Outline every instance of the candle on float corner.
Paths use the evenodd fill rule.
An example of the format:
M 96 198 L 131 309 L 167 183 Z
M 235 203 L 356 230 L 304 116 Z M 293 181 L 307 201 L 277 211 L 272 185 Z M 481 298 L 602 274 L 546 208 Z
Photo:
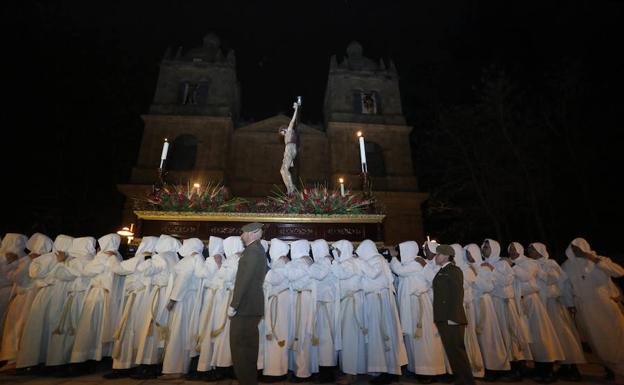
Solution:
M 359 142 L 360 154 L 361 164 L 361 168 L 363 173 L 367 171 L 366 162 L 365 143 L 364 138 L 361 131 L 358 131 L 357 134 Z
M 168 152 L 169 144 L 169 143 L 167 139 L 165 137 L 162 151 L 161 156 L 160 168 L 162 169 L 165 160 L 166 160 Z
M 339 178 L 340 188 L 340 192 L 342 197 L 346 197 L 345 196 L 344 181 L 343 178 Z
M 427 242 L 430 242 L 430 237 L 431 236 L 427 235 Z
M 198 196 L 200 195 L 200 184 L 198 183 L 194 183 L 194 186 L 193 184 L 194 190 L 195 188 Z

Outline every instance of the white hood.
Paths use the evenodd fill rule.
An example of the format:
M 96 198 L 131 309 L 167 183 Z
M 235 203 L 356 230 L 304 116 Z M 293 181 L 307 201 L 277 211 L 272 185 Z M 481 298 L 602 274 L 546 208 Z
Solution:
M 13 233 L 7 233 L 2 241 L 0 248 L 0 253 L 14 253 L 20 258 L 25 255 L 26 241 L 27 243 L 28 239 L 25 235 L 21 234 Z
M 240 253 L 244 250 L 244 246 L 240 236 L 230 236 L 223 241 L 224 253 L 226 258 L 232 258 L 236 253 Z
M 59 251 L 64 252 L 68 252 L 71 247 L 74 240 L 74 238 L 73 237 L 61 234 L 57 236 L 54 242 L 53 247 L 53 252 Z
M 546 247 L 544 243 L 539 242 L 535 242 L 530 244 L 531 247 L 536 250 L 538 254 L 540 254 L 542 258 L 541 259 L 545 260 L 549 259 L 549 254 Z
M 51 252 L 53 245 L 53 241 L 47 236 L 43 234 L 39 233 L 34 233 L 26 243 L 26 247 L 31 253 L 35 253 L 41 255 Z
M 351 242 L 347 240 L 341 240 L 334 242 L 332 245 L 335 249 L 340 250 L 340 256 L 334 255 L 334 256 L 338 261 L 342 262 L 352 257 L 353 255 L 353 246 Z
M 364 260 L 369 260 L 379 254 L 374 242 L 372 240 L 366 239 L 360 243 L 356 250 L 357 255 Z
M 508 254 L 511 249 L 511 247 L 513 247 L 519 255 L 518 259 L 519 258 L 524 256 L 524 252 L 525 250 L 523 245 L 518 242 L 511 242 L 507 249 L 508 252 Z
M 108 251 L 117 252 L 121 243 L 121 239 L 119 235 L 111 233 L 101 237 L 98 239 L 98 243 L 101 252 L 106 252 Z
M 261 239 L 260 242 L 266 254 L 269 250 L 269 244 L 267 240 L 263 239 Z
M 399 249 L 401 260 L 401 264 L 405 265 L 406 264 L 412 262 L 418 256 L 419 248 L 417 242 L 413 241 L 406 241 L 399 244 Z
M 299 240 L 298 240 L 291 243 L 291 259 L 294 260 L 305 257 L 305 256 L 309 256 L 310 249 L 310 245 L 308 241 L 303 239 Z
M 483 262 L 483 258 L 482 256 L 480 247 L 476 244 L 472 243 L 465 246 L 464 249 L 465 252 L 468 251 L 474 260 L 475 261 L 471 264 L 476 267 L 480 266 Z M 467 261 L 466 255 L 464 253 L 464 257 Z
M 155 247 L 155 252 L 158 254 L 169 252 L 177 253 L 181 246 L 181 242 L 175 238 L 171 236 L 167 235 L 161 235 L 158 240 Z
M 269 256 L 272 263 L 276 262 L 281 256 L 286 256 L 289 251 L 289 245 L 285 242 L 277 238 L 273 238 L 270 243 Z
M 142 238 L 141 242 L 135 253 L 135 256 L 139 256 L 143 254 L 153 254 L 155 251 L 158 241 L 159 243 L 159 238 L 154 236 L 147 236 Z
M 489 257 L 487 257 L 487 261 L 491 264 L 498 262 L 500 259 L 500 254 L 501 248 L 499 242 L 495 240 L 491 239 L 486 239 L 484 242 L 485 244 L 486 240 L 489 244 L 491 249 L 491 253 Z
M 212 257 L 216 255 L 224 255 L 223 243 L 223 239 L 219 237 L 211 236 L 210 235 L 208 249 L 209 253 L 209 257 Z
M 92 237 L 81 237 L 79 238 L 75 238 L 69 250 L 68 251 L 69 255 L 75 258 L 89 258 L 95 255 L 96 251 L 95 244 L 96 246 L 96 240 Z
M 464 252 L 464 250 L 460 244 L 455 243 L 451 245 L 455 253 L 454 259 L 453 259 L 457 267 L 458 267 L 463 270 L 464 269 L 468 268 L 468 262 L 465 257 Z
M 435 241 L 426 241 L 423 246 L 423 248 L 426 248 L 433 253 L 437 253 L 437 248 L 439 245 L 440 244 Z
M 577 259 L 572 249 L 571 248 L 572 244 L 579 248 L 583 251 L 586 252 L 590 252 L 594 254 L 596 254 L 591 248 L 587 240 L 583 239 L 585 238 L 575 238 L 566 249 L 565 253 L 567 258 L 572 261 Z
M 204 248 L 204 244 L 200 239 L 196 238 L 191 238 L 184 240 L 182 245 L 178 252 L 182 257 L 191 257 L 196 254 L 202 254 Z
M 330 255 L 329 246 L 327 242 L 323 239 L 318 239 L 313 241 L 311 245 L 312 252 L 313 258 L 315 262 L 322 262 L 327 260 L 325 257 Z

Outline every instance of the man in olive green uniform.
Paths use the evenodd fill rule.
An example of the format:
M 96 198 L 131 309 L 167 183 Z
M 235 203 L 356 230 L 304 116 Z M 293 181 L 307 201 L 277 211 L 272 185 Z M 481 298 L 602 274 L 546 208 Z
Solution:
M 454 249 L 448 245 L 439 245 L 436 250 L 435 262 L 440 268 L 433 281 L 433 299 L 434 321 L 437 327 L 452 370 L 455 376 L 455 384 L 470 385 L 475 384 L 464 343 L 464 334 L 467 321 L 463 305 L 463 272 L 451 262 L 454 255 Z
M 259 334 L 258 333 L 258 324 L 263 315 L 264 309 L 263 291 L 262 286 L 266 272 L 266 255 L 260 241 L 262 236 L 262 224 L 257 222 L 243 226 L 241 238 L 246 246 L 239 261 L 233 295 L 228 313 L 231 318 L 230 331 L 230 345 L 234 369 L 239 385 L 257 385 L 257 367 Z

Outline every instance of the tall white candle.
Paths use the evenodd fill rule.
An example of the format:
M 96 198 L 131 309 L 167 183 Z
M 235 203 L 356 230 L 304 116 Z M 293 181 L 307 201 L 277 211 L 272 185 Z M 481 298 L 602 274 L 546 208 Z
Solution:
M 361 132 L 358 132 L 359 142 L 360 152 L 361 164 L 362 172 L 366 172 L 366 161 L 365 146 L 364 137 L 363 137 Z
M 344 197 L 345 197 L 344 183 L 342 182 L 344 182 L 343 178 L 339 178 L 340 188 L 341 196 Z
M 168 152 L 169 144 L 168 140 L 165 138 L 162 151 L 161 156 L 160 168 L 162 169 L 164 162 L 164 160 L 166 160 Z

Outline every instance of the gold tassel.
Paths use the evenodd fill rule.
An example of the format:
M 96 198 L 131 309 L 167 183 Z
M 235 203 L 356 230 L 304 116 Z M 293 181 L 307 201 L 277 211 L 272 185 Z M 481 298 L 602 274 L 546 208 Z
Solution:
M 278 346 L 283 347 L 285 346 L 285 340 L 282 340 L 278 341 Z
M 417 324 L 417 327 L 414 333 L 414 338 L 416 339 L 421 337 L 422 333 L 422 326 L 421 324 Z
M 318 346 L 320 342 L 318 337 L 314 336 L 312 338 L 312 345 L 314 346 Z
M 266 340 L 271 341 L 273 338 L 272 334 L 266 334 Z
M 292 350 L 297 351 L 298 349 L 298 339 L 296 336 L 293 342 L 292 349 Z

